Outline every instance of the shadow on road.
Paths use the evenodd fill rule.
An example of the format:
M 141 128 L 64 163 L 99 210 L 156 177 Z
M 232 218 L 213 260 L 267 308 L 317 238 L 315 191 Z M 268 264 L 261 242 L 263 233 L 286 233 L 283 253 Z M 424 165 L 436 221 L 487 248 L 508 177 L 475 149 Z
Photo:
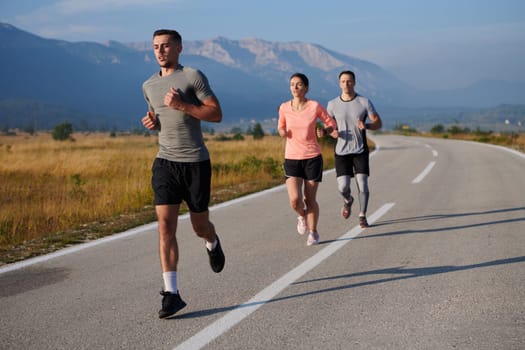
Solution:
M 499 220 L 487 221 L 475 223 L 438 228 L 420 229 L 406 229 L 398 231 L 393 231 L 385 233 L 371 234 L 367 234 L 362 236 L 358 236 L 352 239 L 363 239 L 379 237 L 400 235 L 405 234 L 439 232 L 471 228 L 509 223 L 516 222 L 525 221 L 525 215 L 515 218 Z M 447 219 L 480 215 L 484 215 L 509 212 L 525 210 L 525 207 L 521 207 L 517 208 L 510 208 L 476 212 L 453 214 L 439 214 L 397 219 L 393 220 L 381 221 L 374 223 L 373 227 L 377 227 L 394 224 L 403 223 L 434 220 Z
M 272 302 L 276 302 L 299 297 L 348 289 L 379 284 L 408 279 L 461 271 L 481 268 L 525 262 L 525 256 L 495 260 L 482 263 L 457 266 L 446 265 L 442 266 L 414 268 L 395 267 L 333 276 L 295 282 L 291 285 L 298 285 L 302 284 L 341 279 L 347 279 L 364 276 L 389 274 L 394 276 L 363 282 L 346 284 L 346 285 L 322 289 L 275 298 L 268 300 L 242 304 L 225 307 L 197 311 L 176 316 L 174 319 L 192 318 L 209 316 L 215 314 L 228 312 L 240 308 L 253 306 Z
M 455 272 L 479 268 L 525 262 L 525 256 L 495 260 L 482 263 L 457 266 L 448 265 L 431 267 L 411 268 L 398 267 L 381 269 L 335 276 L 306 280 L 293 283 L 294 285 L 314 282 L 356 277 L 370 275 L 382 275 L 386 274 L 403 275 L 372 281 L 360 283 L 359 286 L 373 284 L 382 283 L 390 281 L 410 278 L 421 277 L 445 273 Z M 340 288 L 346 288 L 352 286 L 358 286 L 354 284 L 354 285 L 344 286 Z
M 431 267 L 411 268 L 398 267 L 381 269 L 347 274 L 320 278 L 295 282 L 291 285 L 296 285 L 315 282 L 342 279 L 347 279 L 355 277 L 374 275 L 382 275 L 389 274 L 395 276 L 378 279 L 370 281 L 349 284 L 342 286 L 333 287 L 297 294 L 271 300 L 272 301 L 285 300 L 291 298 L 340 290 L 384 283 L 408 279 L 462 271 L 481 268 L 519 263 L 525 262 L 525 256 L 495 260 L 481 263 L 458 266 L 452 266 L 448 265 Z
M 394 219 L 394 220 L 379 221 L 373 226 L 379 226 L 391 224 L 422 221 L 442 219 L 448 219 L 456 217 L 464 217 L 480 215 L 484 215 L 502 213 L 517 211 L 525 211 L 525 207 L 519 207 L 515 208 L 498 209 L 483 211 L 470 212 L 447 214 L 439 214 L 419 216 L 414 217 Z

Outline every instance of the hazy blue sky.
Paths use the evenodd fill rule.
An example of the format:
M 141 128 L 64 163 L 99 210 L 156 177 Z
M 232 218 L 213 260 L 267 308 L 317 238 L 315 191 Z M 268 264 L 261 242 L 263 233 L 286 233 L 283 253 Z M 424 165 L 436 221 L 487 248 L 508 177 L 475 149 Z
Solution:
M 280 42 L 300 41 L 318 44 L 332 50 L 376 63 L 393 73 L 403 80 L 420 88 L 433 88 L 462 87 L 483 79 L 525 80 L 525 0 L 361 0 L 321 0 L 317 1 L 293 0 L 113 0 L 0 0 L 0 21 L 47 38 L 62 39 L 73 42 L 82 41 L 104 42 L 110 40 L 125 42 L 151 40 L 151 33 L 160 27 L 178 29 L 186 40 L 202 40 L 220 36 L 232 39 L 251 37 Z

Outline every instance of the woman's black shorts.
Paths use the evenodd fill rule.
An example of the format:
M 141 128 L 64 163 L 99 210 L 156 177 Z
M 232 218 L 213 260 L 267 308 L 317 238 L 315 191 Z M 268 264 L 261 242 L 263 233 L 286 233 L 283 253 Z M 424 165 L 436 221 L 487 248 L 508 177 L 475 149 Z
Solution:
M 323 159 L 321 154 L 313 158 L 300 160 L 286 159 L 285 158 L 284 165 L 285 178 L 294 177 L 298 177 L 307 180 L 318 182 L 322 182 L 323 168 Z

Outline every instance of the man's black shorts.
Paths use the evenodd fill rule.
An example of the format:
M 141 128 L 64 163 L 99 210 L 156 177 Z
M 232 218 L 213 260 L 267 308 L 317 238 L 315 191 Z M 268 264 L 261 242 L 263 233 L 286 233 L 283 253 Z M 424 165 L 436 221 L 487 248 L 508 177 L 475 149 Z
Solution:
M 323 168 L 323 161 L 322 154 L 313 158 L 300 160 L 285 159 L 284 164 L 284 170 L 286 178 L 293 177 L 298 177 L 307 180 L 318 182 L 322 182 Z
M 363 153 L 357 154 L 339 155 L 335 154 L 336 177 L 347 175 L 352 177 L 356 174 L 360 173 L 363 174 L 370 175 L 369 162 L 369 151 L 364 151 Z
M 156 205 L 180 204 L 184 200 L 187 204 L 190 211 L 197 213 L 207 211 L 210 199 L 211 169 L 211 165 L 210 160 L 199 162 L 175 162 L 160 158 L 156 158 L 152 166 L 152 186 L 155 198 L 153 203 Z

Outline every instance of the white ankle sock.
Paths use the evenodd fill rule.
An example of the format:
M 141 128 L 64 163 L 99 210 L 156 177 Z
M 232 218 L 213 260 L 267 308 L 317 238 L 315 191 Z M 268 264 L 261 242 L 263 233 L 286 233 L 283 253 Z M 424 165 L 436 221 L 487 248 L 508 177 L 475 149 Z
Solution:
M 218 242 L 217 239 L 212 243 L 210 243 L 206 241 L 206 248 L 210 251 L 212 251 L 216 247 Z
M 165 291 L 173 293 L 177 293 L 178 289 L 177 288 L 177 272 L 175 271 L 170 271 L 166 272 L 163 272 L 164 288 Z

